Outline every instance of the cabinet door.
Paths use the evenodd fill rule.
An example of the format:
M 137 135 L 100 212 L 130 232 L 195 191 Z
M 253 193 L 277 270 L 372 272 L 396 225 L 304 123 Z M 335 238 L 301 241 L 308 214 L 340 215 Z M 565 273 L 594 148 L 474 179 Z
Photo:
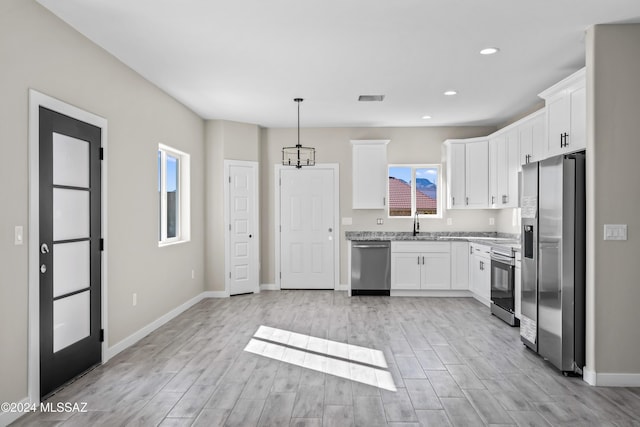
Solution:
M 425 289 L 442 290 L 451 288 L 450 253 L 424 253 L 420 255 L 422 264 L 421 269 L 421 288 Z
M 586 148 L 586 88 L 582 87 L 577 89 L 570 94 L 570 131 L 566 145 L 564 148 L 566 152 L 573 152 L 583 150 Z
M 352 209 L 384 209 L 386 202 L 386 194 L 388 174 L 387 169 L 387 152 L 386 141 L 379 142 L 359 143 L 352 141 L 353 146 L 352 150 L 353 160 L 353 182 Z
M 391 288 L 403 290 L 412 289 L 420 289 L 421 271 L 421 263 L 422 261 L 421 254 L 417 253 L 391 253 Z
M 491 274 L 491 267 L 489 258 L 482 258 L 480 261 L 480 277 L 478 293 L 484 303 L 488 305 L 490 304 L 491 296 L 490 286 Z
M 503 135 L 489 139 L 489 184 L 488 201 L 489 207 L 494 208 L 499 207 L 499 174 L 501 158 L 501 148 L 504 144 L 505 136 Z
M 465 144 L 465 156 L 467 160 L 465 164 L 466 173 L 465 180 L 466 195 L 465 196 L 465 204 L 467 208 L 488 208 L 489 159 L 488 140 L 484 140 Z
M 559 96 L 548 101 L 546 105 L 547 111 L 547 154 L 551 156 L 563 153 L 563 144 L 564 140 L 563 135 L 569 133 L 570 119 L 570 98 L 566 96 Z
M 502 197 L 500 201 L 503 208 L 510 208 L 518 206 L 518 180 L 519 158 L 519 137 L 517 129 L 515 129 L 506 134 L 506 182 L 504 186 L 504 193 L 507 197 Z
M 465 143 L 460 143 L 458 144 L 451 144 L 447 146 L 447 156 L 448 162 L 447 167 L 448 205 L 449 209 L 465 208 Z
M 466 242 L 451 242 L 451 289 L 461 290 L 465 290 L 469 289 L 469 268 L 470 264 L 469 259 L 469 244 Z
M 527 122 L 521 126 L 518 130 L 519 134 L 519 164 L 522 165 L 526 164 L 534 160 L 532 159 L 533 149 L 533 122 Z
M 470 260 L 469 275 L 469 290 L 474 294 L 479 294 L 479 287 L 480 289 L 479 283 L 481 279 L 481 275 L 480 264 L 481 258 L 476 254 L 471 254 L 469 260 Z
M 537 161 L 541 160 L 547 157 L 546 145 L 545 141 L 547 136 L 546 129 L 545 115 L 541 114 L 535 118 L 532 122 L 532 147 L 531 156 L 529 160 L 530 162 Z

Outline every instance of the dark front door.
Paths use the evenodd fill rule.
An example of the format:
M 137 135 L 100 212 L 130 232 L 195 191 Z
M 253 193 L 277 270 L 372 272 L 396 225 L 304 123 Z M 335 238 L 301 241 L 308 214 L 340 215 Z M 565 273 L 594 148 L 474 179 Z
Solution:
M 39 173 L 40 289 L 40 393 L 42 398 L 101 361 L 101 173 L 100 157 L 101 129 L 40 106 L 39 113 Z

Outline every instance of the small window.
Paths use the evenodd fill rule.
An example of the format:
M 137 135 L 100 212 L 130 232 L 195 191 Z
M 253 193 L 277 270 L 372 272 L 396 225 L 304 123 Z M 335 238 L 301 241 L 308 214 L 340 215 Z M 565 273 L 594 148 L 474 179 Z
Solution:
M 440 179 L 440 165 L 389 165 L 388 170 L 389 179 L 388 184 L 388 217 L 413 217 L 416 212 L 423 217 L 442 217 L 438 191 Z
M 190 158 L 188 154 L 182 152 L 167 146 L 160 144 L 158 151 L 158 178 L 159 200 L 159 246 L 186 241 L 190 239 L 190 222 L 189 202 L 190 198 L 189 177 Z

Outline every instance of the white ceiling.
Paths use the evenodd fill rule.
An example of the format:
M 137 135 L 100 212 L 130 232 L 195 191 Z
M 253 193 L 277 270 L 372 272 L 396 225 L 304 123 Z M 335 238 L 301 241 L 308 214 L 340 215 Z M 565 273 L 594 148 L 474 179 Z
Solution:
M 585 29 L 596 23 L 640 22 L 640 0 L 134 0 L 37 0 L 42 5 L 205 119 L 223 119 L 257 124 L 267 127 L 296 127 L 297 106 L 293 98 L 302 96 L 301 127 L 476 125 L 497 125 L 533 107 L 540 100 L 536 94 L 585 65 Z M 358 95 L 386 94 L 384 102 L 357 102 Z M 479 50 L 492 45 L 502 50 L 494 56 L 481 56 Z M 459 91 L 453 98 L 442 95 L 449 88 Z M 426 114 L 433 116 L 429 121 L 421 118 Z

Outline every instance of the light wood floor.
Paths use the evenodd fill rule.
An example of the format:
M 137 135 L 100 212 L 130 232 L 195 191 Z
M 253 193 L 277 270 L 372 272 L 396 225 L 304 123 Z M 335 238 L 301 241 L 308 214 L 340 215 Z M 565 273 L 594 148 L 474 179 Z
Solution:
M 565 378 L 520 343 L 518 331 L 490 315 L 488 308 L 469 298 L 429 298 L 347 297 L 346 292 L 320 291 L 272 291 L 223 299 L 207 299 L 53 396 L 51 402 L 87 402 L 87 413 L 32 413 L 18 420 L 14 425 L 115 426 L 123 425 L 200 426 L 370 426 L 389 425 L 467 426 L 502 425 L 535 426 L 561 425 L 584 426 L 640 426 L 640 388 L 604 388 L 587 386 L 580 378 Z M 397 391 L 391 391 L 249 352 L 243 351 L 261 325 L 382 351 Z M 356 367 L 361 373 L 373 367 L 371 360 Z M 322 360 L 322 351 L 313 351 L 307 357 Z M 337 363 L 346 363 L 344 358 L 329 357 Z

